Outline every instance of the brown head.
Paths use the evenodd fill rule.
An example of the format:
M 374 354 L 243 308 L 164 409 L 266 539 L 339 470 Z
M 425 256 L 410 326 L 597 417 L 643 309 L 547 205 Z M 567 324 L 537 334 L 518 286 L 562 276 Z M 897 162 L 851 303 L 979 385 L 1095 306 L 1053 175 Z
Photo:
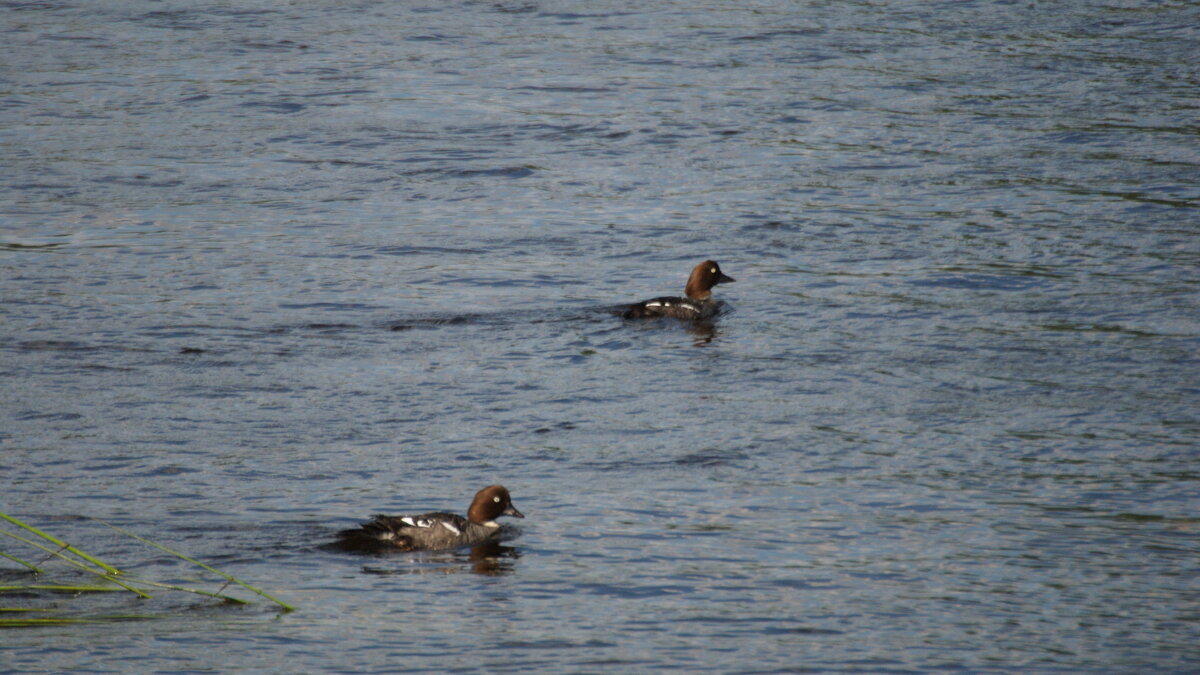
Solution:
M 731 283 L 736 280 L 722 273 L 717 262 L 712 260 L 707 260 L 694 267 L 685 288 L 686 297 L 693 300 L 708 300 L 711 296 L 711 287 L 721 283 Z
M 491 485 L 477 492 L 467 512 L 468 519 L 473 522 L 482 524 L 492 522 L 497 518 L 504 515 L 520 518 L 524 518 L 523 514 L 512 505 L 510 495 L 506 488 L 500 485 Z

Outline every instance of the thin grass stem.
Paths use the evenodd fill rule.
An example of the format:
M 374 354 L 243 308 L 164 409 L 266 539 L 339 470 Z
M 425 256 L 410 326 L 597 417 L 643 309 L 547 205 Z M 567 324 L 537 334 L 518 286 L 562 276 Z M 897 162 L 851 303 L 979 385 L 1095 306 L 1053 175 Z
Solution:
M 122 590 L 111 586 L 76 585 L 58 584 L 29 584 L 27 585 L 0 585 L 0 592 L 5 592 L 29 590 L 36 590 L 77 593 L 82 592 L 116 592 Z
M 115 575 L 122 573 L 119 570 L 55 537 L 21 521 L 16 518 L 2 512 L 0 512 L 0 518 L 8 521 L 51 542 L 92 563 L 105 570 L 108 574 Z
M 249 601 L 233 596 L 223 594 L 219 592 L 214 592 L 191 588 L 163 582 L 159 582 L 137 578 L 131 578 L 137 583 L 156 587 L 202 595 L 219 599 L 228 602 L 236 604 L 245 605 L 251 604 Z
M 288 612 L 294 611 L 295 607 L 276 598 L 264 591 L 248 584 L 232 576 L 165 546 L 139 536 L 107 522 L 96 519 L 96 520 L 120 533 L 191 563 L 243 587 L 275 603 Z
M 0 530 L 0 534 L 13 538 L 58 557 L 66 562 L 79 568 L 89 573 L 100 577 L 126 589 L 148 600 L 152 596 L 117 579 L 114 575 L 97 570 L 82 563 L 42 544 L 6 530 Z
M 40 574 L 44 572 L 36 565 L 6 553 L 0 551 L 0 556 L 11 560 L 30 568 L 35 573 Z

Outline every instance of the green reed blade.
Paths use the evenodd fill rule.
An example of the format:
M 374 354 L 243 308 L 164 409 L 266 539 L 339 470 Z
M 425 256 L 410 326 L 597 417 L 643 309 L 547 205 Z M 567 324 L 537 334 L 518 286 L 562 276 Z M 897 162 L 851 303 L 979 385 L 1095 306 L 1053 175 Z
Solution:
M 34 564 L 0 551 L 0 557 L 8 558 L 31 569 L 34 573 L 39 574 L 44 572 Z
M 1 512 L 0 517 L 57 545 L 62 549 L 66 550 L 94 564 L 103 569 L 109 574 L 115 575 L 121 573 L 119 570 L 68 544 L 51 535 L 25 523 L 16 518 Z
M 0 628 L 12 628 L 27 627 L 49 625 L 63 625 L 98 622 L 97 620 L 91 619 L 68 618 L 62 617 L 48 617 L 42 618 L 27 617 L 23 618 L 0 618 Z
M 242 605 L 247 605 L 251 604 L 249 601 L 217 592 L 213 592 L 160 582 L 137 578 L 135 578 L 136 583 L 185 592 L 216 598 L 230 603 Z
M 250 585 L 232 576 L 174 550 L 125 530 L 102 520 L 94 519 L 120 533 L 191 563 L 224 578 L 245 588 L 275 603 L 289 612 L 296 608 L 280 600 L 260 589 Z
M 29 590 L 38 590 L 75 593 L 86 592 L 115 592 L 123 590 L 110 586 L 76 585 L 54 584 L 29 584 L 27 585 L 0 585 L 0 592 L 20 591 Z
M 13 538 L 58 557 L 70 564 L 122 587 L 146 599 L 154 597 L 123 582 L 112 574 L 101 572 L 65 555 L 59 550 L 55 550 L 40 543 L 6 530 L 0 530 L 0 534 Z
M 133 615 L 115 615 L 84 618 L 46 617 L 0 618 L 0 628 L 16 628 L 49 625 L 64 625 L 90 623 L 108 623 L 145 620 L 157 618 L 153 616 Z

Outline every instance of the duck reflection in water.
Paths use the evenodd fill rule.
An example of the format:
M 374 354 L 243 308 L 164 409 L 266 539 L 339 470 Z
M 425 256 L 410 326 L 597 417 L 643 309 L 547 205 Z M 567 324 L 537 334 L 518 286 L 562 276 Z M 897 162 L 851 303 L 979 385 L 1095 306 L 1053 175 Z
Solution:
M 693 346 L 700 347 L 711 343 L 719 333 L 717 329 L 713 323 L 705 321 L 698 321 L 689 325 L 687 330 L 693 337 Z
M 467 572 L 489 576 L 498 576 L 515 572 L 515 561 L 522 556 L 515 547 L 503 545 L 495 540 L 478 544 L 470 548 L 469 552 L 462 552 L 421 555 L 412 559 L 417 563 L 433 563 L 428 566 L 422 565 L 416 568 L 388 569 L 364 565 L 363 573 L 381 575 L 448 574 Z M 470 562 L 470 567 L 463 567 L 462 562 Z

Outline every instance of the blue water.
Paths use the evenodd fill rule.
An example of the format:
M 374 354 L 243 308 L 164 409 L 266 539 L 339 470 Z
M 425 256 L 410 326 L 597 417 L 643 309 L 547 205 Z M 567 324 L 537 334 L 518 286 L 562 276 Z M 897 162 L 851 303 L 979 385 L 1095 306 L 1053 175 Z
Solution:
M 80 516 L 103 519 L 210 563 L 299 607 L 283 616 L 261 598 L 241 609 L 190 596 L 0 594 L 0 607 L 51 609 L 70 617 L 150 616 L 147 620 L 5 630 L 0 645 L 0 672 L 928 672 L 1188 672 L 1200 668 L 1200 216 L 1199 7 L 1190 3 L 542 2 L 183 3 L 7 2 L 0 9 L 0 508 L 145 577 L 219 589 L 195 569 Z M 321 549 L 337 532 L 374 514 L 464 509 L 475 490 L 498 481 L 526 515 L 493 558 L 461 552 L 363 557 Z M 711 257 L 738 282 L 715 289 L 730 310 L 711 326 L 625 322 L 611 312 L 617 304 L 680 291 L 692 266 Z M 0 585 L 34 582 L 20 566 L 0 558 Z M 36 556 L 5 536 L 0 552 Z M 72 576 L 52 561 L 46 579 Z

